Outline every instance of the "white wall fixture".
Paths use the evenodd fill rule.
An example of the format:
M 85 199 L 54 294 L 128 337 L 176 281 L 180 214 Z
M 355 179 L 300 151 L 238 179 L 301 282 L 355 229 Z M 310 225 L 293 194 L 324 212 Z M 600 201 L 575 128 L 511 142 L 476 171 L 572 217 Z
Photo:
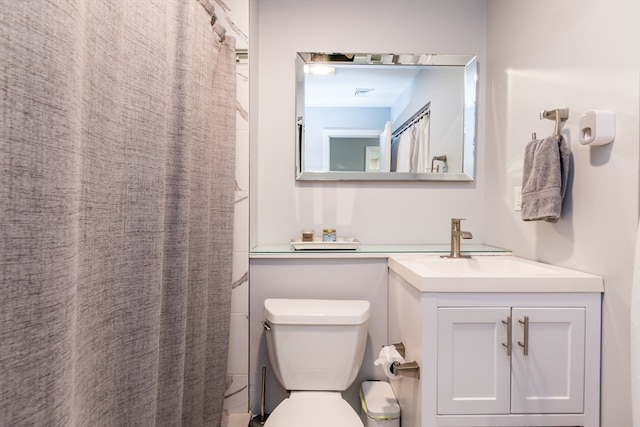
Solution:
M 613 111 L 595 110 L 591 110 L 583 114 L 579 120 L 579 142 L 583 145 L 605 145 L 611 143 L 615 137 L 615 119 Z

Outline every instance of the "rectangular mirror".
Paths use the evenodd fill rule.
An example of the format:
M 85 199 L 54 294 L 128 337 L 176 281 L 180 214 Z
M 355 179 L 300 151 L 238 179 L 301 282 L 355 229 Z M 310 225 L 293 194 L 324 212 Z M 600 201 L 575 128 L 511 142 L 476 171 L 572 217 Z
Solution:
M 477 64 L 475 55 L 338 53 L 299 52 L 296 61 L 296 158 L 297 180 L 410 180 L 473 181 L 476 132 L 476 116 Z

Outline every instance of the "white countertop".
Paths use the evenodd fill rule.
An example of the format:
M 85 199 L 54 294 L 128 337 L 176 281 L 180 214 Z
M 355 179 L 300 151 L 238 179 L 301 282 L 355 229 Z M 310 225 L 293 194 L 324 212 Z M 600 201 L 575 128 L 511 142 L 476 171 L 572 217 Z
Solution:
M 485 256 L 479 255 L 466 259 L 443 259 L 437 255 L 413 254 L 391 255 L 388 260 L 389 269 L 395 272 L 421 292 L 586 292 L 605 292 L 602 277 L 578 271 L 508 255 Z

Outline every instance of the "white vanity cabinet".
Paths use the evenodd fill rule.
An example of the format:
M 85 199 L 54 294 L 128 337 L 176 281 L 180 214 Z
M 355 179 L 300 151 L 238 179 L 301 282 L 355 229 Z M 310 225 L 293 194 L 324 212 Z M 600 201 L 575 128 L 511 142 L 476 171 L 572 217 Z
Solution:
M 437 308 L 437 342 L 438 414 L 534 414 L 583 413 L 584 407 L 585 307 L 495 307 L 491 306 L 457 307 L 442 306 Z
M 546 285 L 543 276 L 538 287 L 533 279 L 525 287 L 514 272 L 513 287 L 505 277 L 482 281 L 474 289 L 475 271 L 459 282 L 431 280 L 407 261 L 403 266 L 389 258 L 389 337 L 391 342 L 403 342 L 407 353 L 405 359 L 417 360 L 421 367 L 420 380 L 401 377 L 390 380 L 402 409 L 403 425 L 428 427 L 441 426 L 599 426 L 600 384 L 600 343 L 602 278 L 578 272 L 572 280 L 570 270 L 562 269 L 561 273 L 567 275 L 567 285 Z M 560 276 L 549 273 L 549 277 L 556 279 Z

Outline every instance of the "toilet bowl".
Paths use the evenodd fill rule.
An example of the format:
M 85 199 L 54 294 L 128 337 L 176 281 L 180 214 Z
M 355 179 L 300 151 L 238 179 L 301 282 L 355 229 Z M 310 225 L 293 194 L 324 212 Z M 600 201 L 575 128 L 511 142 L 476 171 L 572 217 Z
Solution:
M 269 358 L 276 378 L 285 389 L 290 391 L 290 395 L 277 406 L 265 423 L 265 427 L 363 427 L 363 423 L 354 409 L 343 398 L 341 393 L 351 385 L 357 376 L 362 362 L 366 341 L 370 306 L 368 301 L 352 300 L 266 299 L 264 305 L 265 326 Z

